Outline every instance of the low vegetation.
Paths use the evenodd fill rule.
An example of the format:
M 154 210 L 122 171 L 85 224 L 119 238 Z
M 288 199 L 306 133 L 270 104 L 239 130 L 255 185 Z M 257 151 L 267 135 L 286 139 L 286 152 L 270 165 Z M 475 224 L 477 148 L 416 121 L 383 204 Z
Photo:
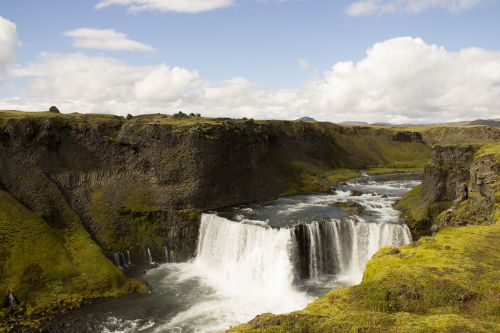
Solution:
M 368 175 L 391 174 L 392 173 L 419 173 L 423 172 L 423 167 L 410 167 L 408 168 L 371 168 L 367 171 Z
M 38 314 L 50 312 L 55 306 L 60 310 L 65 307 L 70 308 L 77 306 L 85 299 L 107 296 L 117 296 L 137 291 L 144 292 L 148 289 L 142 282 L 126 278 L 104 255 L 85 230 L 75 214 L 67 210 L 64 227 L 51 227 L 40 215 L 29 210 L 5 191 L 0 190 L 0 241 L 2 245 L 0 249 L 0 295 L 7 295 L 12 292 L 21 305 L 14 309 L 6 308 L 0 311 L 0 319 L 6 326 L 0 325 L 0 329 L 16 331 L 28 330 L 30 326 L 38 326 Z
M 432 231 L 432 221 L 438 217 L 440 213 L 446 210 L 452 206 L 452 202 L 448 201 L 444 201 L 433 203 L 428 203 L 424 197 L 422 185 L 419 185 L 410 191 L 400 200 L 395 204 L 395 208 L 402 211 L 402 215 L 410 229 L 414 238 L 417 239 L 423 236 L 430 235 Z

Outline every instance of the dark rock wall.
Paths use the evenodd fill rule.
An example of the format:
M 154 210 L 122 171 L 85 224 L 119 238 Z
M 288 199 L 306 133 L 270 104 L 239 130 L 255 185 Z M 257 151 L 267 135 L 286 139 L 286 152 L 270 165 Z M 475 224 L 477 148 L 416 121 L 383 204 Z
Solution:
M 303 175 L 308 169 L 359 168 L 411 161 L 422 161 L 428 156 L 429 150 L 418 133 L 392 131 L 369 128 L 352 128 L 323 123 L 286 122 L 220 121 L 212 123 L 165 124 L 113 117 L 98 119 L 84 117 L 78 119 L 67 116 L 55 116 L 19 119 L 10 119 L 0 133 L 0 180 L 11 194 L 32 210 L 39 212 L 53 225 L 64 223 L 56 203 L 64 199 L 79 216 L 92 236 L 107 253 L 131 250 L 138 261 L 146 248 L 150 248 L 154 257 L 164 258 L 164 246 L 171 247 L 180 261 L 194 255 L 201 211 L 274 197 L 300 185 Z

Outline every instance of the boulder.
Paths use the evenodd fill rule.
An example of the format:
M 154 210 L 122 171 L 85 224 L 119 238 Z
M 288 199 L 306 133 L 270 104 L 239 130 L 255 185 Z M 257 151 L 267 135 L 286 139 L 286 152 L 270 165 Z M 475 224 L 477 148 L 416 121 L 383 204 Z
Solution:
M 363 213 L 364 211 L 364 207 L 360 204 L 356 202 L 352 201 L 347 201 L 345 202 L 337 202 L 333 205 L 338 208 L 347 214 L 354 215 L 359 215 Z

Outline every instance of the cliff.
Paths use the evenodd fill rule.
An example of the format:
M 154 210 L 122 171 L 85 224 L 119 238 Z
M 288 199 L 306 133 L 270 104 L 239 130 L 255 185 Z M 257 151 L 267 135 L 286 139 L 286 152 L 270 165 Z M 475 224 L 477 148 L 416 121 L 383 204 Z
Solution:
M 128 271 L 127 250 L 133 267 L 149 264 L 148 249 L 154 261 L 166 261 L 165 248 L 170 252 L 169 260 L 186 260 L 194 255 L 201 211 L 302 192 L 328 190 L 332 183 L 358 175 L 357 169 L 373 167 L 422 167 L 426 162 L 431 152 L 418 133 L 370 128 L 350 128 L 327 123 L 209 119 L 196 117 L 178 118 L 161 115 L 140 116 L 129 119 L 113 116 L 1 111 L 0 116 L 0 179 L 2 211 L 0 237 L 1 241 L 0 295 L 15 294 L 25 310 L 31 307 L 35 311 L 58 304 L 58 297 L 77 304 L 81 299 L 115 295 L 137 290 L 144 291 L 145 287 L 136 281 L 127 279 L 121 270 Z M 42 305 L 37 303 L 46 294 L 55 295 Z M 52 258 L 61 264 L 51 266 Z
M 500 143 L 495 143 L 482 146 L 436 146 L 433 151 L 431 164 L 425 168 L 423 184 L 407 194 L 398 205 L 410 220 L 411 231 L 420 239 L 413 244 L 399 248 L 383 248 L 369 261 L 361 284 L 353 287 L 337 289 L 307 306 L 304 310 L 284 315 L 263 314 L 246 324 L 233 328 L 229 332 L 309 332 L 493 332 L 500 331 L 500 319 L 498 310 L 500 306 L 500 254 L 497 249 L 500 242 Z M 428 233 L 435 236 L 422 236 Z
M 473 224 L 492 224 L 495 219 L 495 204 L 499 190 L 498 174 L 500 169 L 499 144 L 491 144 L 483 146 L 471 145 L 435 146 L 432 154 L 431 163 L 425 167 L 422 185 L 412 190 L 395 205 L 401 210 L 415 238 L 430 234 L 447 226 L 457 226 Z

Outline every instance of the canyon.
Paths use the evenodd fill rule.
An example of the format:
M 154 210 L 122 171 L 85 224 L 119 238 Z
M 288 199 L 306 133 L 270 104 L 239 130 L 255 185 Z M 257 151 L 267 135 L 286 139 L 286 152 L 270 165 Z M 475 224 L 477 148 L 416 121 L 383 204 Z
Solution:
M 125 267 L 132 263 L 144 269 L 159 261 L 185 261 L 195 256 L 203 213 L 217 209 L 303 193 L 328 192 L 339 183 L 359 176 L 362 169 L 376 174 L 403 171 L 423 171 L 423 182 L 397 203 L 417 243 L 401 249 L 382 249 L 369 263 L 361 285 L 352 289 L 339 289 L 310 305 L 304 311 L 281 317 L 261 316 L 239 330 L 278 331 L 285 324 L 304 332 L 319 331 L 334 321 L 340 325 L 348 325 L 338 317 L 350 315 L 337 309 L 355 295 L 360 309 L 373 309 L 367 315 L 355 312 L 359 321 L 352 324 L 364 328 L 373 320 L 381 327 L 390 327 L 400 320 L 399 313 L 404 312 L 426 328 L 426 302 L 431 302 L 442 317 L 441 295 L 457 307 L 441 321 L 445 326 L 457 316 L 462 327 L 493 329 L 497 327 L 491 307 L 498 292 L 498 255 L 490 247 L 468 248 L 489 238 L 488 247 L 498 245 L 498 153 L 500 130 L 483 126 L 404 128 L 336 125 L 332 123 L 219 119 L 158 115 L 136 116 L 129 119 L 117 116 L 0 111 L 0 255 L 3 264 L 0 270 L 0 292 L 8 302 L 9 295 L 14 294 L 21 306 L 2 310 L 1 315 L 6 327 L 21 330 L 37 329 L 53 314 L 80 306 L 85 300 L 148 292 L 150 287 Z M 373 287 L 396 259 L 401 267 L 432 272 L 427 278 L 432 282 L 434 265 L 404 258 L 416 256 L 422 247 L 436 256 L 448 246 L 462 256 L 456 262 L 466 262 L 476 255 L 485 260 L 481 269 L 488 271 L 481 283 L 492 283 L 489 292 L 465 289 L 468 280 L 443 285 L 442 293 L 433 296 L 408 282 L 405 286 L 389 284 L 409 280 L 404 271 L 393 271 L 388 283 Z M 460 316 L 470 310 L 478 314 L 480 323 Z M 450 278 L 462 270 L 447 266 Z

